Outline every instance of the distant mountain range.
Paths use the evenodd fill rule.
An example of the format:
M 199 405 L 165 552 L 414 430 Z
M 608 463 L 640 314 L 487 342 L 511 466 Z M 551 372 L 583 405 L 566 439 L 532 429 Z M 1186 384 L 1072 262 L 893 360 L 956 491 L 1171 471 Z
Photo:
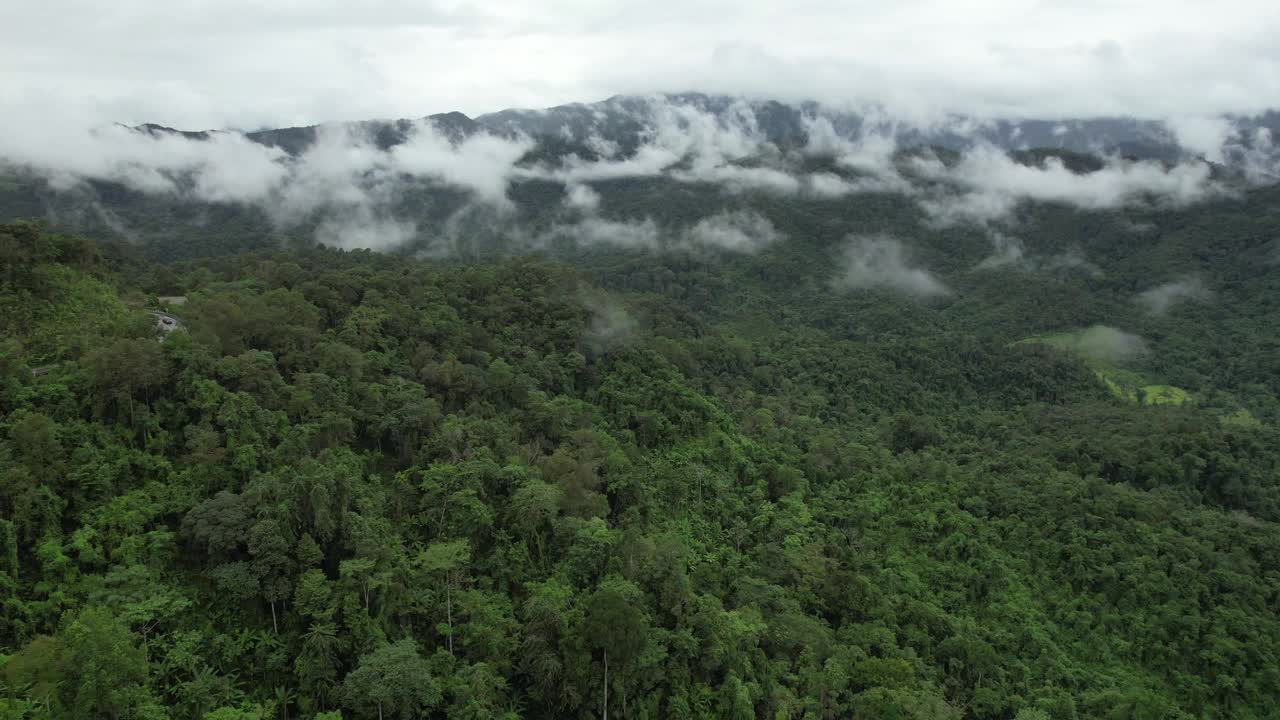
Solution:
M 600 102 L 467 116 L 456 111 L 414 119 L 380 120 L 275 129 L 186 131 L 155 124 L 108 128 L 70 147 L 32 148 L 25 159 L 0 158 L 0 219 L 42 218 L 54 228 L 130 240 L 157 258 L 172 259 L 314 243 L 443 255 L 550 246 L 667 246 L 706 236 L 735 243 L 765 215 L 778 225 L 797 226 L 793 212 L 823 220 L 803 233 L 831 237 L 894 219 L 901 227 L 1009 222 L 1028 204 L 1054 204 L 1089 210 L 1164 210 L 1277 184 L 1280 113 L 1211 119 L 1187 128 L 1147 119 L 987 120 L 954 116 L 927 125 L 898 121 L 876 111 L 857 113 L 810 103 L 793 104 L 689 93 L 651 96 L 617 96 Z M 731 219 L 729 230 L 702 225 L 722 215 Z M 436 133 L 422 133 L 424 119 Z
M 457 111 L 423 117 L 451 138 L 460 139 L 484 131 L 507 136 L 519 134 L 576 146 L 594 137 L 616 144 L 624 154 L 638 146 L 659 115 L 670 107 L 692 108 L 720 119 L 754 126 L 763 138 L 784 150 L 805 146 L 810 136 L 810 121 L 825 118 L 840 137 L 853 138 L 871 134 L 893 137 L 900 146 L 929 145 L 959 150 L 983 142 L 1008 150 L 1043 148 L 1090 154 L 1116 154 L 1132 158 L 1171 161 L 1201 154 L 1184 146 L 1168 123 L 1158 120 L 1112 117 L 1051 120 L 1037 119 L 980 119 L 956 115 L 926 124 L 904 122 L 878 112 L 860 113 L 840 110 L 811 102 L 795 104 L 693 93 L 643 96 L 616 96 L 600 102 L 567 104 L 544 109 L 508 109 L 471 118 Z M 1231 150 L 1246 151 L 1263 139 L 1280 138 L 1280 111 L 1270 111 L 1253 117 L 1226 116 L 1222 119 L 1229 131 L 1226 162 L 1231 162 Z M 243 135 L 256 142 L 298 155 L 315 142 L 320 125 L 249 131 Z M 401 119 L 347 123 L 369 135 L 380 149 L 404 143 L 417 120 Z M 137 128 L 150 133 L 176 133 L 192 139 L 207 137 L 212 131 L 188 132 L 148 123 Z

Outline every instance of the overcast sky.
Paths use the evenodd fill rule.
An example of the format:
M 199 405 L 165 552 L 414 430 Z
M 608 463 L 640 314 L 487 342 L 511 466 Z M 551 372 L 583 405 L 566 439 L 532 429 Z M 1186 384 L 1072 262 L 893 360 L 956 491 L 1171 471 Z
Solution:
M 1124 114 L 1159 117 L 1254 111 L 1280 105 L 1280 14 L 1275 0 L 1126 0 L 788 0 L 503 0 L 475 3 L 451 0 L 39 0 L 6 2 L 0 20 L 0 125 L 56 117 L 63 122 L 155 122 L 184 128 L 281 126 L 376 117 L 414 117 L 454 109 L 474 115 L 509 107 L 539 107 L 632 92 L 697 90 L 844 104 L 876 100 L 901 113 L 924 114 L 945 110 L 982 114 L 1048 117 Z

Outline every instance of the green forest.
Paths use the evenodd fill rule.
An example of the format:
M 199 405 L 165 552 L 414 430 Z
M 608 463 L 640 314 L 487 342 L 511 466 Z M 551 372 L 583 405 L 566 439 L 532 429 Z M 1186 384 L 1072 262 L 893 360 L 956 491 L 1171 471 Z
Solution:
M 622 217 L 694 218 L 713 204 L 757 208 L 787 237 L 759 252 L 552 247 L 509 255 L 481 247 L 443 258 L 329 248 L 254 235 L 252 217 L 138 245 L 19 220 L 0 227 L 0 719 L 271 720 L 597 718 L 795 720 L 1208 720 L 1280 718 L 1280 190 L 1258 189 L 1190 208 L 1087 211 L 1043 203 L 1019 210 L 1029 255 L 1088 259 L 1051 266 L 976 268 L 992 247 L 982 230 L 922 228 L 909 201 L 883 194 L 837 210 L 827 203 L 632 180 L 600 184 L 606 208 Z M 911 237 L 916 259 L 935 270 L 951 291 L 931 299 L 831 283 L 843 235 L 854 230 Z M 1151 312 L 1141 292 L 1193 274 L 1207 289 L 1203 298 Z M 1142 352 L 1104 352 L 1128 336 L 1143 338 Z M 554 191 L 530 182 L 512 190 L 525 199 Z M 177 330 L 158 330 L 156 311 L 178 318 Z

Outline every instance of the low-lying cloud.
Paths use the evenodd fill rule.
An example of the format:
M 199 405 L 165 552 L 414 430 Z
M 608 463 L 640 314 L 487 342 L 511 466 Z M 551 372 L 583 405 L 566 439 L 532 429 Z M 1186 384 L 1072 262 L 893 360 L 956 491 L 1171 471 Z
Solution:
M 837 165 L 855 173 L 853 181 L 831 173 L 810 175 L 809 182 L 815 194 L 833 197 L 846 194 L 869 192 L 890 192 L 913 193 L 915 189 L 900 173 L 895 160 L 898 150 L 893 124 L 884 129 L 869 123 L 874 129 L 864 132 L 855 138 L 839 134 L 830 119 L 820 116 L 805 117 L 805 127 L 808 138 L 805 153 L 810 156 L 833 158 Z
M 651 218 L 636 220 L 618 220 L 589 216 L 573 223 L 562 224 L 534 239 L 531 244 L 536 247 L 546 247 L 558 240 L 568 240 L 580 246 L 610 246 L 623 249 L 653 251 L 688 251 L 704 249 L 713 249 L 742 254 L 751 254 L 782 240 L 783 236 L 766 217 L 753 211 L 739 210 L 711 215 L 683 228 L 664 228 Z
M 884 235 L 851 237 L 845 252 L 840 273 L 835 279 L 835 285 L 840 288 L 892 290 L 923 298 L 943 296 L 951 291 L 930 271 L 912 264 L 902 243 L 895 238 Z
M 1199 277 L 1193 276 L 1169 282 L 1153 287 L 1139 294 L 1136 301 L 1154 315 L 1162 315 L 1177 304 L 1192 301 L 1202 301 L 1210 298 L 1210 292 L 1203 282 Z
M 1079 248 L 1071 248 L 1061 253 L 1046 255 L 1033 255 L 1028 252 L 1022 239 L 996 230 L 990 230 L 989 235 L 992 245 L 992 252 L 977 264 L 974 269 L 980 271 L 1008 270 L 1027 271 L 1053 271 L 1080 270 L 1095 278 L 1100 278 L 1104 274 L 1100 268 L 1086 259 Z
M 388 249 L 402 246 L 418 235 L 416 223 L 388 218 L 378 218 L 369 216 L 362 209 L 355 216 L 345 217 L 330 217 L 320 223 L 316 230 L 315 235 L 317 241 L 327 246 L 345 249 Z
M 1117 363 L 1134 359 L 1146 354 L 1149 350 L 1147 342 L 1140 336 L 1107 325 L 1095 325 L 1084 330 L 1074 339 L 1071 348 L 1091 359 L 1103 362 Z
M 658 250 L 662 245 L 662 235 L 656 223 L 650 218 L 634 221 L 617 221 L 591 217 L 574 224 L 558 226 L 537 243 L 544 244 L 555 238 L 567 238 L 581 245 L 604 245 L 627 249 Z
M 0 158 L 45 176 L 56 188 L 65 189 L 86 180 L 117 182 L 139 192 L 195 202 L 235 203 L 260 207 L 277 225 L 290 226 L 320 213 L 317 240 L 355 248 L 365 237 L 373 248 L 384 249 L 394 237 L 402 241 L 412 237 L 411 222 L 387 217 L 388 207 L 408 180 L 457 188 L 474 196 L 476 200 L 500 208 L 510 207 L 507 191 L 514 163 L 534 145 L 528 138 L 504 138 L 482 133 L 454 143 L 428 120 L 409 125 L 405 142 L 383 150 L 360 127 L 347 125 L 320 126 L 314 143 L 296 158 L 277 148 L 253 142 L 237 132 L 213 132 L 200 139 L 160 130 L 144 131 L 115 126 L 86 131 L 21 132 L 0 140 Z M 356 227 L 367 220 L 368 228 Z
M 603 354 L 613 348 L 627 344 L 636 334 L 639 323 L 623 305 L 608 296 L 595 293 L 582 293 L 581 300 L 584 306 L 591 311 L 591 319 L 585 331 L 583 339 L 589 350 L 594 354 Z
M 689 229 L 686 236 L 690 244 L 744 253 L 753 253 L 779 241 L 781 236 L 772 223 L 765 217 L 755 212 L 742 210 L 715 215 L 701 220 Z
M 600 194 L 589 186 L 584 184 L 571 184 L 566 186 L 564 204 L 570 208 L 589 213 L 593 213 L 599 208 L 601 200 Z
M 975 268 L 981 270 L 993 270 L 1002 268 L 1023 266 L 1027 264 L 1025 247 L 1021 239 L 998 232 L 992 232 L 991 237 L 993 248 L 992 254 L 980 261 Z
M 1059 158 L 1049 157 L 1041 165 L 1021 164 L 1004 151 L 989 145 L 980 145 L 963 154 L 955 165 L 948 166 L 936 158 L 915 158 L 912 166 L 923 178 L 940 183 L 940 192 L 920 202 L 921 206 L 937 225 L 949 225 L 966 222 L 983 224 L 1008 218 L 1022 201 L 1059 203 L 1088 210 L 1109 209 L 1152 201 L 1183 207 L 1222 191 L 1210 181 L 1210 166 L 1201 162 L 1183 163 L 1167 168 L 1155 162 L 1137 162 L 1110 158 L 1100 170 L 1073 172 Z

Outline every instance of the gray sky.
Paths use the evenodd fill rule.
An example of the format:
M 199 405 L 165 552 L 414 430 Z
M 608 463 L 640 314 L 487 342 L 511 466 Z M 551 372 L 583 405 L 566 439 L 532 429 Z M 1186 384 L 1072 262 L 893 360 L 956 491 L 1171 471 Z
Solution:
M 0 122 L 25 123 L 57 116 L 61 122 L 150 121 L 186 128 L 279 126 L 376 117 L 414 117 L 453 109 L 475 114 L 513 106 L 538 107 L 631 92 L 696 90 L 793 99 L 810 98 L 834 104 L 881 101 L 897 112 L 920 115 L 947 110 L 989 115 L 1066 116 L 1121 114 L 1161 117 L 1255 111 L 1280 104 L 1280 10 L 1273 0 L 1115 0 L 790 0 L 499 0 L 481 3 L 435 0 L 41 0 L 6 3 L 0 17 Z

